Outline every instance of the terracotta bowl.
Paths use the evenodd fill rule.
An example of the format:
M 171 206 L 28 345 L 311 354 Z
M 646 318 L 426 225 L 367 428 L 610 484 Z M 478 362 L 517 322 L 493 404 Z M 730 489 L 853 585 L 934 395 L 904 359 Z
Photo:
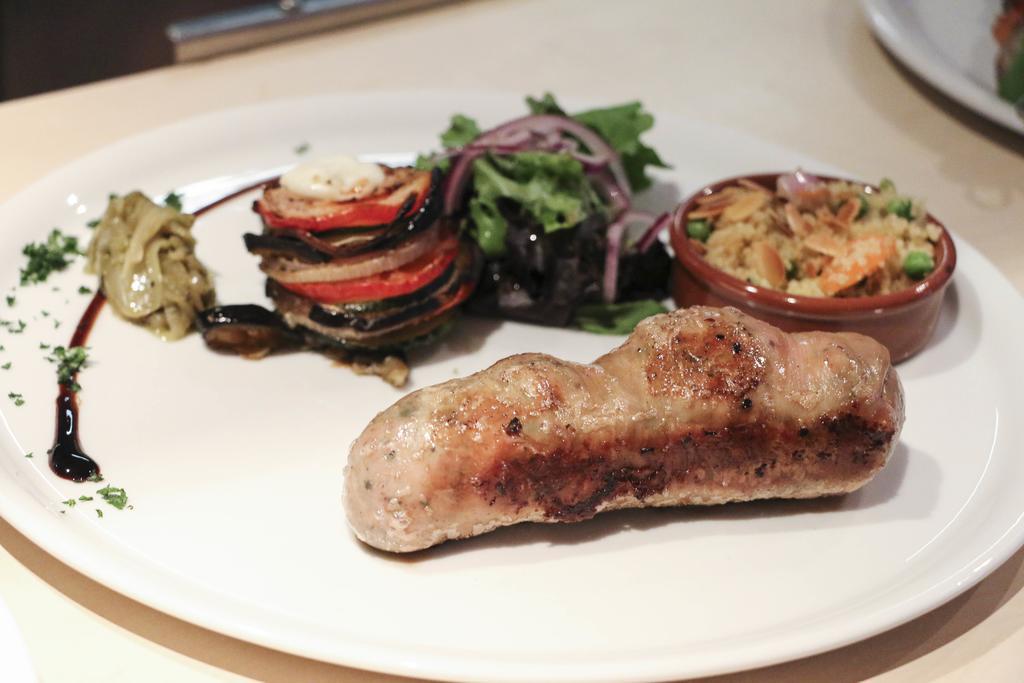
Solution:
M 787 331 L 825 330 L 858 332 L 873 337 L 888 348 L 894 363 L 907 359 L 922 349 L 933 334 L 945 292 L 956 264 L 955 246 L 944 226 L 929 213 L 928 219 L 943 228 L 936 248 L 936 266 L 932 273 L 911 288 L 899 292 L 876 296 L 843 298 L 798 296 L 750 284 L 709 264 L 694 250 L 686 232 L 687 217 L 699 197 L 718 191 L 745 178 L 774 191 L 779 172 L 729 178 L 704 187 L 680 204 L 678 218 L 671 227 L 671 242 L 676 255 L 672 278 L 673 296 L 680 307 L 695 305 L 732 306 Z M 827 176 L 818 176 L 826 181 L 843 180 Z M 874 187 L 864 184 L 865 190 L 878 191 Z

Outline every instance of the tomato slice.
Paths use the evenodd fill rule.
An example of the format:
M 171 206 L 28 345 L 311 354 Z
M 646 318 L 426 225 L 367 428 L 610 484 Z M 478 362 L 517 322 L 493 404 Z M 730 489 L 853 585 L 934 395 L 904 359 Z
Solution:
M 294 283 L 276 282 L 293 293 L 319 303 L 336 304 L 375 300 L 399 296 L 413 292 L 429 283 L 443 273 L 458 255 L 459 243 L 455 237 L 443 243 L 436 249 L 397 269 L 361 278 L 328 282 Z
M 996 20 L 992 29 L 993 34 L 999 44 L 1003 46 L 1006 46 L 1015 33 L 1018 27 L 1024 24 L 1024 2 L 1019 1 L 1015 4 L 1011 4 Z
M 260 214 L 267 226 L 279 229 L 289 229 L 317 232 L 342 228 L 363 228 L 386 225 L 394 221 L 410 196 L 415 196 L 410 213 L 417 211 L 422 207 L 431 191 L 432 176 L 430 172 L 411 169 L 391 169 L 403 172 L 404 182 L 389 191 L 363 199 L 344 202 L 313 199 L 298 196 L 279 186 L 269 187 L 254 205 L 254 210 Z

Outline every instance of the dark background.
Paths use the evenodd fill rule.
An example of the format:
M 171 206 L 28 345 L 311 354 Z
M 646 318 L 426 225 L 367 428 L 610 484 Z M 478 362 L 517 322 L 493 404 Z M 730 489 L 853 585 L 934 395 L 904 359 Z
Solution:
M 0 100 L 15 98 L 152 68 L 174 62 L 172 46 L 164 31 L 169 23 L 254 4 L 251 0 L 0 0 Z

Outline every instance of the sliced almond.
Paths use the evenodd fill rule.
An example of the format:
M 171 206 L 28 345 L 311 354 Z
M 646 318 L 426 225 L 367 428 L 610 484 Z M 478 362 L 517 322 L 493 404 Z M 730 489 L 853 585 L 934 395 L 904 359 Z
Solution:
M 752 244 L 752 258 L 754 267 L 760 276 L 774 288 L 779 289 L 784 287 L 786 283 L 786 270 L 784 262 L 776 249 L 768 241 L 762 240 Z
M 832 229 L 841 234 L 847 234 L 849 225 L 843 222 L 827 207 L 821 207 L 815 212 L 815 216 L 819 223 Z
M 810 234 L 811 230 L 807 223 L 803 218 L 798 209 L 792 203 L 786 203 L 785 212 L 787 223 L 793 234 L 800 237 L 804 237 Z
M 737 188 L 733 187 L 728 187 L 718 192 L 701 196 L 695 201 L 701 205 L 720 204 L 727 205 L 734 201 Z
M 768 198 L 765 193 L 755 192 L 746 192 L 741 196 L 724 211 L 721 218 L 726 221 L 738 221 L 747 218 L 763 207 Z
M 855 199 L 848 199 L 840 208 L 837 214 L 837 220 L 841 223 L 848 229 L 853 222 L 860 210 L 860 202 Z
M 845 246 L 843 242 L 825 230 L 819 230 L 805 237 L 803 244 L 808 248 L 819 253 L 825 254 L 830 256 L 837 257 L 844 253 Z
M 744 188 L 755 191 L 771 195 L 771 191 L 759 184 L 748 179 L 744 178 L 737 181 L 738 185 Z
M 811 211 L 827 203 L 831 197 L 831 193 L 827 186 L 821 185 L 811 188 L 801 188 L 796 195 L 790 198 L 790 202 L 794 204 L 797 209 Z
M 688 212 L 687 219 L 711 218 L 721 215 L 727 207 L 725 206 L 716 207 L 706 208 L 704 207 Z
M 779 206 L 771 206 L 768 216 L 770 225 L 789 237 L 793 237 L 794 234 L 788 222 L 784 212 Z

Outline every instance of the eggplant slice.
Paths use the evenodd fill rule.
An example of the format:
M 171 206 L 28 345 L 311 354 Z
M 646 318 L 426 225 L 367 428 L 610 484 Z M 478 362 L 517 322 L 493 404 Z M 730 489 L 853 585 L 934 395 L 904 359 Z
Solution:
M 196 322 L 207 346 L 215 351 L 240 355 L 251 358 L 260 358 L 272 352 L 303 347 L 305 342 L 302 334 L 287 326 L 279 314 L 254 304 L 216 306 L 200 312 Z

